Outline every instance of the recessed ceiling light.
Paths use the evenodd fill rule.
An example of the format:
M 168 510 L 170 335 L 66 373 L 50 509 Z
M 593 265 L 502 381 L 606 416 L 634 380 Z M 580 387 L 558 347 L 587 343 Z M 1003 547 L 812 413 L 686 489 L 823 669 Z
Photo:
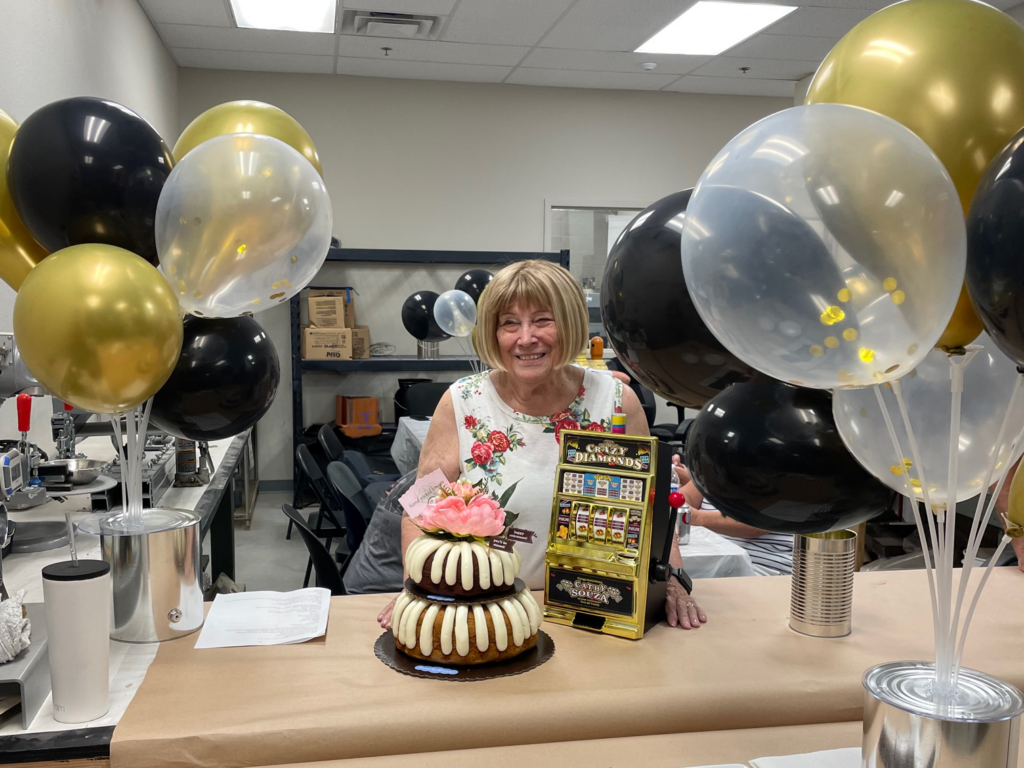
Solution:
M 716 55 L 729 49 L 792 12 L 797 7 L 769 4 L 723 2 L 715 0 L 701 0 L 639 47 L 635 52 L 657 54 Z
M 238 27 L 247 28 L 326 33 L 334 33 L 336 0 L 290 0 L 286 3 L 279 0 L 229 0 Z

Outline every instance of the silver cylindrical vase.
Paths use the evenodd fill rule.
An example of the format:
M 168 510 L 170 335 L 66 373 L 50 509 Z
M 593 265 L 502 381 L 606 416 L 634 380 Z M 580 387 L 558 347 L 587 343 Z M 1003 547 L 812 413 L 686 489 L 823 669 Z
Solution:
M 830 532 L 795 536 L 794 543 L 791 597 L 790 627 L 799 633 L 816 637 L 832 638 L 846 636 L 852 631 L 852 604 L 853 582 L 857 543 L 857 534 L 849 529 Z
M 172 509 L 145 509 L 141 521 L 128 521 L 120 510 L 109 515 L 86 518 L 78 527 L 85 532 L 101 536 L 102 557 L 111 567 L 113 598 L 110 638 L 126 642 L 158 642 L 188 635 L 200 628 L 203 622 L 203 597 L 201 583 L 201 544 L 200 517 L 191 511 Z
M 1017 768 L 1022 713 L 1024 709 L 1024 697 L 1018 689 L 989 675 L 969 669 L 961 669 L 956 695 L 944 704 L 937 704 L 934 696 L 935 670 L 932 663 L 902 661 L 884 664 L 868 670 L 863 677 L 865 696 L 862 755 L 862 768 Z

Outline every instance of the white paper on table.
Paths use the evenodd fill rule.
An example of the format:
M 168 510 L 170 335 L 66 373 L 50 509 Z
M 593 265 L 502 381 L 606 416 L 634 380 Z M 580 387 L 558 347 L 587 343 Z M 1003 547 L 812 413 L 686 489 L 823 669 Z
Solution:
M 752 768 L 861 768 L 861 751 L 860 747 L 855 747 L 795 755 L 759 758 L 751 761 Z
M 279 645 L 300 643 L 325 635 L 327 627 L 331 593 L 325 588 L 309 588 L 288 592 L 259 591 L 217 595 L 209 612 L 195 648 L 199 649 L 231 647 Z

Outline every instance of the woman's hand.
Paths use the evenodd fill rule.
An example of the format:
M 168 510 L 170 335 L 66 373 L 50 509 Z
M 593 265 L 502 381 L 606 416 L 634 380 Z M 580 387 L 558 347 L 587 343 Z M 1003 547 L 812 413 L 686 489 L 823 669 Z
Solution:
M 380 613 L 376 619 L 382 628 L 387 629 L 391 629 L 391 621 L 393 610 L 397 600 L 397 596 L 391 600 Z
M 687 468 L 683 465 L 680 457 L 676 453 L 672 457 L 672 461 L 673 469 L 679 480 L 680 486 L 684 486 L 691 482 L 691 478 Z
M 681 585 L 673 578 L 668 581 L 668 589 L 666 599 L 666 609 L 667 619 L 670 626 L 686 630 L 693 629 L 698 629 L 700 625 L 707 622 L 707 617 L 705 613 Z

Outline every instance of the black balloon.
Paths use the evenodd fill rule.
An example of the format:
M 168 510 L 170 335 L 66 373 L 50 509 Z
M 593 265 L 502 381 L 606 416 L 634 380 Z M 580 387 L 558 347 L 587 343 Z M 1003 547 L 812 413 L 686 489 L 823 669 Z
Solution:
M 832 417 L 832 395 L 827 391 L 795 387 L 781 382 L 769 381 L 733 385 L 705 405 L 691 427 L 687 436 L 686 464 L 697 488 L 726 516 L 754 527 L 780 533 L 817 533 L 854 526 L 885 511 L 890 491 L 863 468 L 845 448 Z
M 692 407 L 700 407 L 732 383 L 752 380 L 761 376 L 725 348 L 705 325 L 690 298 L 681 265 L 680 242 L 682 223 L 692 189 L 666 196 L 643 211 L 625 228 L 609 254 L 602 283 L 601 302 L 603 324 L 618 358 L 640 382 L 672 403 Z
M 468 271 L 458 278 L 453 289 L 463 291 L 472 297 L 474 301 L 478 303 L 480 296 L 485 288 L 493 278 L 493 274 L 487 270 L 481 269 L 473 269 Z
M 8 188 L 19 215 L 40 245 L 52 252 L 75 244 L 102 243 L 130 250 L 156 265 L 155 214 L 159 195 L 173 164 L 172 154 L 157 132 L 141 116 L 111 101 L 88 97 L 80 97 L 54 102 L 37 110 L 22 123 L 10 150 L 7 169 Z
M 1019 365 L 1024 365 L 1024 131 L 1021 131 L 992 161 L 975 192 L 967 220 L 967 259 L 966 282 L 974 306 L 988 333 L 999 348 Z
M 437 342 L 451 337 L 439 327 L 434 317 L 434 305 L 438 297 L 437 293 L 430 291 L 419 291 L 406 299 L 401 312 L 402 321 L 407 331 L 415 338 L 421 341 Z
M 280 367 L 277 353 L 272 342 L 257 322 L 248 316 L 209 319 L 186 316 L 184 323 L 184 338 L 180 358 L 170 378 L 153 399 L 151 421 L 157 428 L 178 437 L 194 440 L 219 440 L 237 435 L 253 425 L 267 412 L 274 400 L 280 380 Z

